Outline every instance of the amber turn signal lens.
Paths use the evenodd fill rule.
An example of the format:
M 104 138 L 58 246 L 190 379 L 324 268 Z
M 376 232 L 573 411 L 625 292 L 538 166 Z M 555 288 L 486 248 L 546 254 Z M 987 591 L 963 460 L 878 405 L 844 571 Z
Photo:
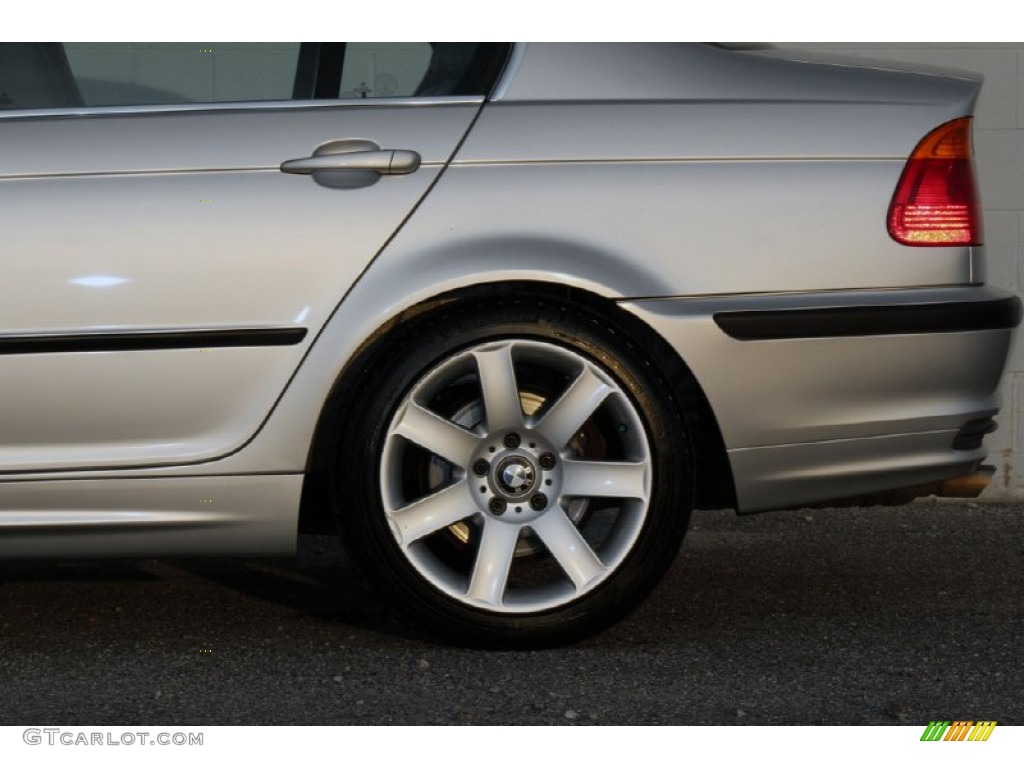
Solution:
M 971 118 L 967 117 L 945 123 L 928 134 L 917 146 L 907 162 L 891 202 L 888 214 L 888 232 L 899 243 L 914 246 L 929 246 L 980 245 L 982 241 L 981 213 L 974 168 L 971 138 Z

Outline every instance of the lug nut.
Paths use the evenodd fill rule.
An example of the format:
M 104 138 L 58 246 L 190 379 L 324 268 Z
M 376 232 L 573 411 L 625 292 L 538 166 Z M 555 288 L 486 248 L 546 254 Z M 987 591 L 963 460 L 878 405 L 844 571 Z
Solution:
M 497 497 L 492 497 L 490 500 L 488 505 L 491 512 L 496 515 L 502 515 L 506 509 L 506 501 Z
M 473 466 L 473 470 L 476 475 L 481 476 L 486 475 L 490 468 L 489 463 L 484 459 L 478 459 Z
M 534 510 L 539 511 L 545 509 L 548 504 L 548 498 L 542 493 L 537 493 L 532 496 L 530 500 L 530 505 Z
M 554 468 L 556 461 L 554 454 L 547 452 L 539 456 L 539 464 L 543 470 L 548 470 Z
M 517 448 L 521 444 L 521 439 L 518 434 L 513 432 L 514 433 L 508 433 L 504 438 L 504 442 L 505 446 L 511 449 Z

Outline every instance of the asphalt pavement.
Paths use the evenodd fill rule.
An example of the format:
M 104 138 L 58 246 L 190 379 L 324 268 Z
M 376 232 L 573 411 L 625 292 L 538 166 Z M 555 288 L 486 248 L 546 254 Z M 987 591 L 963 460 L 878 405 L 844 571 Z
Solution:
M 123 725 L 304 724 L 925 724 L 932 719 L 996 720 L 1001 724 L 1024 724 L 1024 505 L 973 503 L 938 504 L 926 501 L 895 508 L 794 511 L 737 518 L 732 512 L 699 512 L 673 569 L 654 595 L 629 618 L 599 636 L 571 647 L 531 652 L 491 652 L 444 647 L 392 618 L 355 576 L 331 538 L 304 538 L 298 560 L 213 560 L 3 564 L 0 575 L 0 724 Z

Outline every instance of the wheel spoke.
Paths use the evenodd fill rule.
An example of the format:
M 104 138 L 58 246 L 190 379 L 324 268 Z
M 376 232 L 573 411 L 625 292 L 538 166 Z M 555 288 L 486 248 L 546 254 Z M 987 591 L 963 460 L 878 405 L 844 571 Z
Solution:
M 559 449 L 565 446 L 610 393 L 612 389 L 587 366 L 537 425 L 537 429 Z
M 511 356 L 511 344 L 504 344 L 499 347 L 476 351 L 474 355 L 476 359 L 483 398 L 488 431 L 493 432 L 500 429 L 521 428 L 523 420 L 519 394 Z
M 644 462 L 607 462 L 564 460 L 562 466 L 564 474 L 562 493 L 569 496 L 647 499 L 648 464 Z
M 480 544 L 469 587 L 465 597 L 470 600 L 496 606 L 501 605 L 520 531 L 520 526 L 491 519 L 487 519 L 484 525 Z
M 547 547 L 577 588 L 579 590 L 605 573 L 606 567 L 595 554 L 580 532 L 564 512 L 557 507 L 550 510 L 529 525 Z
M 436 493 L 422 498 L 406 506 L 387 513 L 400 539 L 400 543 L 404 547 L 428 535 L 471 516 L 477 511 L 472 499 L 468 492 L 466 481 L 462 480 Z
M 394 431 L 427 450 L 447 460 L 456 466 L 464 468 L 479 439 L 476 435 L 411 401 L 407 405 Z

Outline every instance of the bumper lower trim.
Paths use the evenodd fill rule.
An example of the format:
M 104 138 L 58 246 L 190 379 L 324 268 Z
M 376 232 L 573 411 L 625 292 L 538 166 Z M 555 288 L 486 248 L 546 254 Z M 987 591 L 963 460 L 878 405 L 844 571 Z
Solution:
M 954 333 L 1015 328 L 1021 322 L 1022 310 L 1020 299 L 1014 296 L 984 301 L 789 309 L 728 311 L 714 313 L 713 318 L 718 327 L 733 339 L 747 341 L 936 333 Z

